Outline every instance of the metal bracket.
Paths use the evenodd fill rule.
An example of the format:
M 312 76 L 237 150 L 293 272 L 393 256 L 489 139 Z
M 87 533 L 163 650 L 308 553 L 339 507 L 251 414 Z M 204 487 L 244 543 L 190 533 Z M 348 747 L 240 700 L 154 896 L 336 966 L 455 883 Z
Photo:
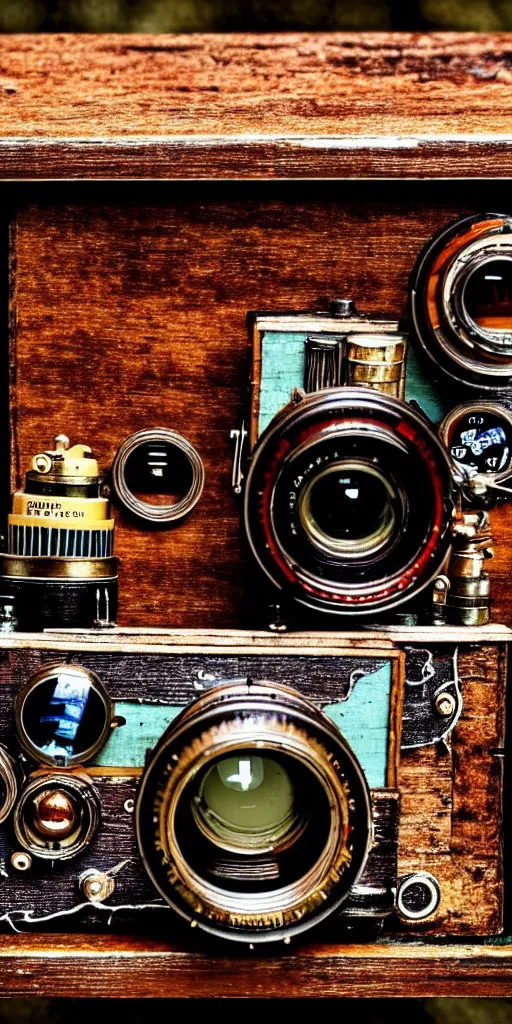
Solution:
M 237 495 L 241 495 L 244 474 L 242 469 L 245 445 L 248 434 L 244 422 L 242 422 L 241 427 L 231 430 L 230 434 L 230 438 L 234 443 L 234 449 L 232 467 L 232 475 L 231 484 L 233 492 Z
M 457 664 L 458 647 L 437 647 L 408 646 L 404 648 L 406 655 L 404 702 L 402 725 L 402 750 L 412 749 L 440 742 L 451 733 L 459 718 L 463 707 L 463 701 Z

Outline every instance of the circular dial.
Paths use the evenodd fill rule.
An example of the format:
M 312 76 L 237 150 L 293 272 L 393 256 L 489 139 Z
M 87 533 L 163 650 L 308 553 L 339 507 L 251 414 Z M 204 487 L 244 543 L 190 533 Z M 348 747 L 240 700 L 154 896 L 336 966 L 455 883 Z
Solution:
M 456 407 L 446 418 L 441 425 L 440 434 L 454 462 L 470 476 L 485 474 L 501 480 L 505 479 L 512 474 L 512 414 L 497 403 L 471 403 Z

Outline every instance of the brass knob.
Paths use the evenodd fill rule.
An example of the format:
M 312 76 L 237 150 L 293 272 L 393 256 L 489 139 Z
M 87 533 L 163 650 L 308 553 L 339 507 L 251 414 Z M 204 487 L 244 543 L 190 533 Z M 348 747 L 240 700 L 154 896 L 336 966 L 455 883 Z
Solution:
M 90 869 L 82 874 L 79 879 L 79 884 L 84 895 L 90 902 L 101 903 L 111 895 L 115 889 L 115 880 L 105 873 L 95 869 Z
M 438 714 L 443 717 L 451 717 L 454 713 L 456 709 L 456 701 L 454 696 L 448 692 L 440 692 L 435 699 L 435 708 Z
M 44 791 L 36 797 L 33 803 L 33 825 L 36 832 L 44 838 L 52 838 L 56 840 L 63 840 L 71 834 L 76 824 L 76 810 L 73 802 L 68 793 L 60 789 L 52 789 Z

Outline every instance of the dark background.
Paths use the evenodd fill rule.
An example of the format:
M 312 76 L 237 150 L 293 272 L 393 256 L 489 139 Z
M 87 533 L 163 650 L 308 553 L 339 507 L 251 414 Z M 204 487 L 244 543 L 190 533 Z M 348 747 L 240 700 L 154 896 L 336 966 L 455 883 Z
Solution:
M 0 31 L 9 32 L 57 31 L 86 32 L 150 32 L 323 30 L 426 30 L 489 31 L 512 30 L 512 0 L 384 0 L 56 0 L 0 0 Z
M 148 32 L 243 31 L 416 30 L 420 31 L 445 30 L 491 32 L 512 30 L 512 0 L 392 0 L 59 0 L 0 0 L 0 32 Z M 466 999 L 462 990 L 461 998 L 452 1000 L 371 1000 L 362 1005 L 360 1001 L 345 1000 L 317 1002 L 304 1001 L 294 1007 L 258 1002 L 250 1008 L 270 1024 L 295 1011 L 307 1019 L 310 1014 L 328 1020 L 358 1016 L 368 1024 L 397 1024 L 405 1020 L 420 1024 L 512 1024 L 512 1001 Z M 0 1000 L 0 1023 L 39 1024 L 68 1024 L 70 1019 L 76 1021 L 94 1019 L 95 1024 L 111 1023 L 113 1013 L 135 1024 L 170 1014 L 178 1021 L 184 1014 L 190 1018 L 191 1005 L 178 1001 L 170 1006 L 159 1002 L 73 1000 L 73 980 L 70 976 L 69 1000 Z M 227 1024 L 237 1024 L 247 1009 L 247 1003 L 198 1001 L 194 1008 L 199 1018 L 207 1019 L 213 1016 Z

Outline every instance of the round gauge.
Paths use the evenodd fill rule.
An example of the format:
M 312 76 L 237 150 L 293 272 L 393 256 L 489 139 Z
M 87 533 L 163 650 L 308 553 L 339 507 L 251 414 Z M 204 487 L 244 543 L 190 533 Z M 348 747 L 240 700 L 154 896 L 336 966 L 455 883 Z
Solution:
M 471 476 L 478 474 L 492 475 L 496 480 L 503 480 L 512 475 L 512 413 L 496 403 L 482 402 L 460 405 L 451 411 L 440 426 L 440 435 L 455 463 L 462 468 Z

